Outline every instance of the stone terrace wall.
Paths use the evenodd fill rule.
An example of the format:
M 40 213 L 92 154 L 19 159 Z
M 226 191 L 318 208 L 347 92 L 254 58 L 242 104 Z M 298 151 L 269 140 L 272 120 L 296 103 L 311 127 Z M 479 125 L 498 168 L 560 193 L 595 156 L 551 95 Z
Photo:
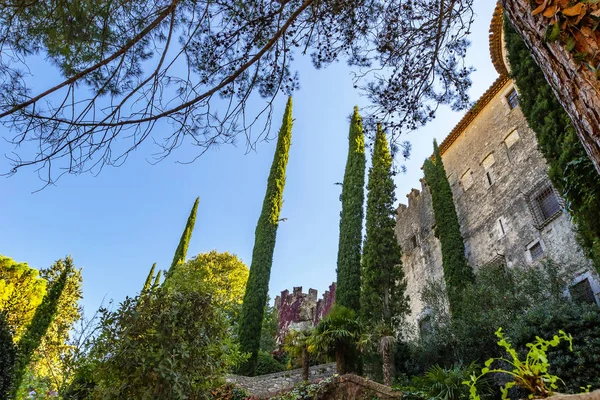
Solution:
M 302 381 L 302 369 L 296 369 L 282 372 L 252 377 L 237 376 L 233 375 L 227 377 L 227 382 L 231 382 L 247 391 L 252 395 L 261 396 L 266 396 L 290 389 L 296 384 Z M 324 364 L 311 367 L 309 373 L 309 380 L 313 381 L 317 379 L 326 378 L 332 376 L 337 372 L 334 362 L 329 364 Z
M 348 375 L 339 376 L 336 380 L 334 388 L 326 394 L 324 398 L 328 400 L 369 400 L 378 399 L 385 400 L 400 399 L 402 396 L 402 392 L 394 391 L 389 387 L 353 374 L 346 374 Z

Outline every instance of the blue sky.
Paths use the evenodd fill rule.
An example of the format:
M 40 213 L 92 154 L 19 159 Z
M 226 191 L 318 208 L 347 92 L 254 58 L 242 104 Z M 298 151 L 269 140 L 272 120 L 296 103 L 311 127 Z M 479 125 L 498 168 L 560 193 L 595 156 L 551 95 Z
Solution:
M 105 168 L 99 175 L 64 176 L 56 185 L 34 193 L 43 184 L 33 170 L 23 170 L 12 176 L 0 178 L 1 205 L 0 210 L 0 253 L 39 268 L 47 267 L 55 260 L 70 254 L 78 267 L 83 267 L 84 287 L 83 304 L 87 313 L 92 313 L 104 298 L 120 301 L 127 295 L 136 295 L 154 261 L 163 269 L 168 268 L 194 199 L 200 197 L 197 221 L 188 256 L 214 249 L 236 253 L 246 264 L 250 265 L 256 223 L 262 203 L 275 142 L 262 142 L 249 154 L 242 140 L 238 146 L 223 146 L 209 151 L 192 164 L 176 163 L 194 158 L 197 148 L 186 147 L 154 166 L 147 161 L 155 150 L 149 141 L 132 155 L 121 168 Z M 365 106 L 367 100 L 359 97 L 353 88 L 349 70 L 343 62 L 319 71 L 313 69 L 307 60 L 299 60 L 297 67 L 300 74 L 301 90 L 294 95 L 294 125 L 281 218 L 288 218 L 279 227 L 270 285 L 272 299 L 284 289 L 299 286 L 316 288 L 321 295 L 335 278 L 339 225 L 340 187 L 334 184 L 342 180 L 347 153 L 348 118 L 354 105 Z M 443 108 L 434 122 L 405 138 L 412 142 L 412 157 L 405 162 L 407 173 L 396 176 L 397 200 L 404 203 L 411 188 L 420 188 L 422 161 L 431 153 L 433 137 L 442 140 L 463 115 Z M 468 60 L 477 70 L 473 75 L 472 100 L 476 100 L 489 86 L 497 76 L 489 58 L 488 32 L 495 1 L 477 1 L 475 21 Z M 286 99 L 281 95 L 276 106 L 273 128 L 274 135 L 279 126 Z M 31 70 L 41 73 L 46 67 L 41 59 Z M 0 171 L 6 172 L 9 163 L 1 158 Z M 2 156 L 13 150 L 3 143 L 1 150 Z

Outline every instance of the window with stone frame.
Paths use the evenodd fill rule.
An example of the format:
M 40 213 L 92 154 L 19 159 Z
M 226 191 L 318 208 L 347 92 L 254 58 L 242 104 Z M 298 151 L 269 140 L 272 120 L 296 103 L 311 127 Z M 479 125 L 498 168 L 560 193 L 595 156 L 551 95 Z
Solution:
M 418 247 L 418 243 L 416 234 L 414 235 L 412 235 L 409 239 L 409 246 L 410 252 Z
M 535 243 L 528 250 L 531 257 L 532 262 L 538 260 L 542 258 L 544 254 L 544 251 L 542 246 L 540 242 L 539 241 Z
M 515 129 L 506 136 L 504 140 L 504 143 L 507 149 L 509 149 L 519 141 L 520 137 L 518 130 Z
M 506 95 L 506 100 L 510 108 L 512 109 L 516 108 L 519 104 L 519 99 L 518 94 L 514 88 Z
M 492 186 L 494 184 L 495 180 L 495 175 L 494 168 L 495 160 L 494 153 L 489 153 L 482 162 L 481 165 L 483 166 L 485 175 L 486 185 L 488 188 Z
M 467 190 L 472 186 L 473 182 L 472 171 L 469 169 L 465 172 L 464 172 L 460 179 L 460 182 L 462 187 L 465 192 Z
M 533 189 L 528 192 L 526 196 L 528 204 L 534 218 L 534 224 L 539 230 L 560 215 L 563 207 L 562 200 L 552 186 L 549 181 L 542 181 L 536 185 Z
M 574 302 L 581 303 L 596 304 L 594 293 L 590 282 L 588 278 L 586 278 L 571 286 L 569 289 L 569 291 Z

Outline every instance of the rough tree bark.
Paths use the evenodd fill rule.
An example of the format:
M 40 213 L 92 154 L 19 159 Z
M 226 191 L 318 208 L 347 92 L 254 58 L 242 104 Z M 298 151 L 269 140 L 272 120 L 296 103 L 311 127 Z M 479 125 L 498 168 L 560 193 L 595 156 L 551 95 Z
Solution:
M 520 33 L 531 52 L 533 57 L 542 70 L 546 79 L 555 93 L 559 101 L 571 118 L 579 138 L 584 146 L 598 173 L 600 173 L 600 82 L 588 68 L 576 62 L 570 54 L 559 41 L 549 42 L 544 41 L 546 26 L 541 15 L 533 16 L 529 0 L 499 0 L 516 30 Z

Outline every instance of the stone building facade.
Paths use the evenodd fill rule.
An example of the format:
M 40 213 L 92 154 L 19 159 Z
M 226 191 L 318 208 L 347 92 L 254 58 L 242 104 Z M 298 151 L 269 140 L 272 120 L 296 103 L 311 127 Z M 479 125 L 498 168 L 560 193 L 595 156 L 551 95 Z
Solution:
M 490 36 L 490 49 L 492 60 L 500 76 L 439 146 L 451 187 L 465 245 L 465 252 L 470 265 L 477 269 L 493 263 L 502 263 L 508 266 L 519 265 L 535 265 L 548 257 L 561 265 L 572 267 L 577 271 L 573 284 L 572 293 L 600 305 L 600 286 L 590 263 L 584 256 L 577 242 L 573 224 L 565 209 L 562 198 L 552 186 L 547 174 L 548 166 L 538 149 L 535 134 L 529 127 L 518 104 L 518 93 L 513 81 L 509 79 L 502 37 L 502 10 L 498 7 L 493 18 Z M 423 183 L 421 190 L 414 189 L 407 195 L 408 206 L 401 204 L 397 211 L 396 233 L 403 252 L 403 262 L 411 304 L 412 320 L 419 322 L 428 314 L 420 300 L 420 292 L 428 280 L 443 278 L 441 246 L 433 231 L 435 221 L 429 189 Z
M 278 321 L 278 332 L 276 340 L 280 344 L 282 344 L 286 334 L 290 330 L 302 331 L 307 330 L 313 327 L 323 318 L 327 315 L 335 300 L 336 286 L 335 282 L 329 286 L 329 290 L 325 291 L 322 298 L 318 300 L 318 291 L 312 288 L 306 293 L 302 293 L 302 287 L 294 287 L 292 293 L 287 290 L 282 291 L 280 296 L 277 296 L 275 300 L 275 307 L 277 311 Z

